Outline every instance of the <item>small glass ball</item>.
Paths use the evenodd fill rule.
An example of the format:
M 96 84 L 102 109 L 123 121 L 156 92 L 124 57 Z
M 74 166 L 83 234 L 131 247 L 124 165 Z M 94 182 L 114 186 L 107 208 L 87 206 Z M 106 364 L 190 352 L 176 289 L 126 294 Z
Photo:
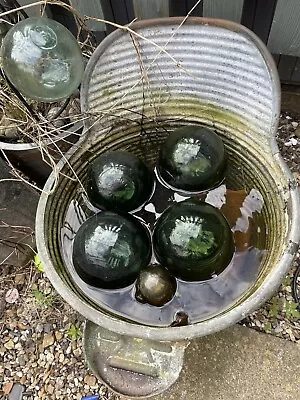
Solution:
M 177 286 L 176 279 L 164 268 L 160 265 L 156 264 L 154 265 L 150 265 L 143 269 L 141 271 L 137 279 L 136 286 L 136 296 L 137 300 L 151 305 L 160 307 L 171 301 L 175 294 Z
M 153 238 L 153 246 L 156 258 L 163 265 L 176 277 L 186 281 L 200 281 L 212 278 L 216 274 L 220 274 L 228 265 L 232 258 L 234 250 L 233 236 L 227 221 L 218 209 L 206 203 L 196 199 L 190 199 L 170 206 L 160 217 L 157 221 L 154 229 Z
M 75 237 L 73 245 L 73 264 L 77 273 L 83 281 L 92 286 L 107 289 L 116 289 L 125 287 L 133 283 L 137 277 L 141 269 L 148 265 L 151 258 L 151 241 L 149 231 L 136 219 L 130 215 L 121 215 L 109 211 L 96 214 L 84 222 L 80 227 Z
M 10 29 L 4 38 L 1 49 L 2 66 L 6 75 L 13 85 L 26 97 L 45 102 L 52 102 L 66 98 L 73 94 L 78 87 L 82 79 L 84 70 L 84 62 L 81 50 L 75 38 L 68 29 L 59 23 L 51 19 L 43 17 L 30 17 L 19 22 Z
M 168 136 L 161 148 L 157 168 L 160 176 L 165 183 L 173 188 L 189 192 L 200 192 L 212 188 L 221 182 L 224 177 L 226 166 L 225 149 L 221 138 L 213 131 L 207 128 L 198 126 L 187 126 L 176 130 Z
M 113 210 L 119 210 L 126 212 L 134 210 L 143 205 L 150 197 L 153 191 L 154 183 L 154 175 L 147 167 L 142 160 L 130 153 L 122 151 L 114 151 L 99 156 L 91 165 L 88 173 L 87 192 L 89 198 L 91 202 L 95 207 Z

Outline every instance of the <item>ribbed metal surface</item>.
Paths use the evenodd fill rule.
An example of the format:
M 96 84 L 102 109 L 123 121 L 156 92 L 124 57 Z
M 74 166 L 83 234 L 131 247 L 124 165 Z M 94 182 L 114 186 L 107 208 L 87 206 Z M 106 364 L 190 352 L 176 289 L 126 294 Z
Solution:
M 119 123 L 121 118 L 140 123 L 142 114 L 151 118 L 163 115 L 178 117 L 182 116 L 181 110 L 192 115 L 204 118 L 206 123 L 218 120 L 211 107 L 216 107 L 239 117 L 248 128 L 249 133 L 259 141 L 261 137 L 268 138 L 273 135 L 277 124 L 280 96 L 276 70 L 268 54 L 259 42 L 255 43 L 253 38 L 247 30 L 238 25 L 224 21 L 211 20 L 209 25 L 205 19 L 191 19 L 178 30 L 165 50 L 181 65 L 177 65 L 166 53 L 159 54 L 159 49 L 145 40 L 132 36 L 126 32 L 116 31 L 101 43 L 88 64 L 82 92 L 82 105 L 85 111 L 95 114 L 100 120 L 100 125 L 94 124 L 92 130 L 97 130 Z M 142 36 L 154 42 L 163 48 L 178 26 L 177 22 L 170 20 L 165 24 L 159 21 L 149 27 L 147 22 L 138 24 L 134 29 Z M 209 107 L 207 111 L 203 110 L 205 106 Z M 232 119 L 228 116 L 228 125 Z M 90 121 L 86 126 L 92 126 Z

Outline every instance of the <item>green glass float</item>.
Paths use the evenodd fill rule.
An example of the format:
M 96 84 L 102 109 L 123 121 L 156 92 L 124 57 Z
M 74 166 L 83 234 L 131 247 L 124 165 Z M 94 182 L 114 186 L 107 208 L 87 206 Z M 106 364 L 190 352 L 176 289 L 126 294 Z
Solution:
M 226 166 L 225 148 L 221 139 L 215 132 L 205 127 L 197 126 L 187 126 L 178 129 L 169 135 L 162 146 L 160 151 L 157 169 L 162 180 L 170 187 L 184 191 L 191 192 L 200 192 L 212 188 L 221 182 L 224 178 Z
M 73 245 L 73 265 L 80 278 L 88 284 L 95 287 L 107 289 L 116 289 L 125 287 L 133 283 L 137 277 L 141 269 L 147 266 L 151 258 L 151 241 L 149 231 L 137 219 L 130 215 L 120 215 L 109 211 L 105 211 L 94 215 L 84 222 L 80 227 L 75 237 Z
M 141 302 L 160 307 L 171 301 L 175 294 L 177 286 L 176 279 L 170 274 L 168 270 L 157 264 L 153 264 L 155 265 L 150 265 L 145 268 L 141 270 L 136 282 L 136 299 Z
M 153 191 L 154 185 L 154 175 L 146 166 L 141 159 L 130 153 L 123 151 L 114 151 L 99 156 L 91 165 L 88 173 L 87 186 L 87 192 L 89 199 L 94 206 L 101 209 L 119 210 L 125 212 L 134 210 L 143 205 L 150 197 Z
M 55 21 L 45 17 L 31 17 L 21 21 L 11 28 L 4 38 L 1 49 L 2 66 L 6 75 L 13 85 L 26 97 L 40 101 L 47 102 L 52 102 L 69 97 L 78 87 L 82 79 L 84 70 L 84 62 L 81 50 L 75 38 L 67 28 Z
M 207 280 L 221 273 L 229 264 L 232 258 L 234 250 L 233 236 L 227 221 L 218 209 L 206 203 L 196 199 L 190 199 L 170 206 L 160 217 L 157 221 L 154 229 L 153 238 L 153 245 L 156 258 L 163 265 L 175 276 L 185 281 L 200 281 Z

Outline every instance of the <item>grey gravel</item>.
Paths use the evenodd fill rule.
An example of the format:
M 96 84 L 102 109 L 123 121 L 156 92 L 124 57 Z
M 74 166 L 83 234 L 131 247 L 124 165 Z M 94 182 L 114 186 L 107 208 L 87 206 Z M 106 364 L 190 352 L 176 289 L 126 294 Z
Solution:
M 82 342 L 83 318 L 62 301 L 51 285 L 47 278 L 35 270 L 35 266 L 28 266 L 23 268 L 26 276 L 23 287 L 19 286 L 20 297 L 16 303 L 12 304 L 6 303 L 2 318 L 0 320 L 0 395 L 12 393 L 14 383 L 18 382 L 25 387 L 25 393 L 24 400 L 33 400 L 40 399 L 51 400 L 57 399 L 61 400 L 72 399 L 80 400 L 84 396 L 102 393 L 102 399 L 116 399 L 115 395 L 107 390 L 91 373 L 85 364 L 82 352 Z M 6 285 L 13 284 L 12 275 L 6 279 Z M 71 336 L 72 327 L 76 327 L 76 336 Z M 2 283 L 0 289 L 0 297 L 5 293 Z

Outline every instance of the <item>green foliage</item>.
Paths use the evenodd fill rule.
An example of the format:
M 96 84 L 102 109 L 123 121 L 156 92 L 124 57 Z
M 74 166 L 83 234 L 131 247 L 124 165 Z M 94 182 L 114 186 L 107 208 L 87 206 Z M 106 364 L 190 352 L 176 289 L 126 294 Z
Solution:
M 52 307 L 53 303 L 53 296 L 44 294 L 35 287 L 32 288 L 32 293 L 36 300 L 38 306 L 42 308 Z
M 291 301 L 287 301 L 283 298 L 273 297 L 269 303 L 269 317 L 276 317 L 281 313 L 285 313 L 285 316 L 288 320 L 300 318 L 300 312 L 298 309 L 298 303 Z
M 44 269 L 41 263 L 40 259 L 39 254 L 36 254 L 34 257 L 34 264 L 39 271 L 43 273 L 44 271 Z
M 283 283 L 283 286 L 291 286 L 291 277 L 290 276 L 286 276 Z
M 276 317 L 278 315 L 279 311 L 279 301 L 277 297 L 273 297 L 270 302 L 269 315 L 271 317 Z
M 269 321 L 268 323 L 264 324 L 264 328 L 263 328 L 266 333 L 271 333 L 272 331 L 272 325 Z
M 300 313 L 298 309 L 298 303 L 294 302 L 286 302 L 285 306 L 285 310 L 286 318 L 289 319 L 296 319 L 300 318 Z
M 73 342 L 82 336 L 82 332 L 81 332 L 80 328 L 78 328 L 73 324 L 72 324 L 67 332 L 67 334 Z

